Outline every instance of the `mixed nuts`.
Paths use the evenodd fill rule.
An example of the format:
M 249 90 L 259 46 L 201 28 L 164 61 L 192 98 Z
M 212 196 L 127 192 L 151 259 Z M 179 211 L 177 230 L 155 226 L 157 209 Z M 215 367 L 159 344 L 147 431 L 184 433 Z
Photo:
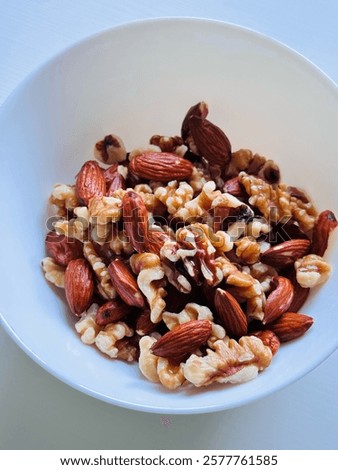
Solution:
M 137 362 L 144 377 L 171 389 L 190 383 L 198 387 L 217 382 L 241 383 L 251 379 L 268 366 L 282 343 L 300 337 L 312 326 L 314 318 L 299 312 L 313 287 L 326 281 L 331 269 L 323 257 L 327 248 L 330 234 L 338 224 L 334 215 L 329 209 L 318 214 L 306 192 L 282 183 L 278 166 L 271 160 L 243 148 L 233 152 L 228 137 L 220 128 L 207 119 L 209 109 L 206 103 L 200 102 L 189 109 L 181 124 L 181 136 L 152 135 L 148 145 L 128 152 L 120 136 L 110 134 L 94 145 L 94 156 L 103 166 L 93 159 L 84 163 L 78 174 L 74 185 L 57 184 L 49 200 L 57 209 L 57 219 L 45 242 L 48 256 L 41 262 L 46 278 L 60 288 L 64 287 L 66 300 L 77 321 L 75 327 L 84 343 L 93 344 L 108 357 Z

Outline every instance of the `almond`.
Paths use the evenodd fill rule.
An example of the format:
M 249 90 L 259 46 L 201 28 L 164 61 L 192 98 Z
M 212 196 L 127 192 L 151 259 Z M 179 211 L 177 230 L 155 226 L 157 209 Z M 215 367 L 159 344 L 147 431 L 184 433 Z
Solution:
M 184 142 L 186 142 L 190 134 L 189 121 L 192 116 L 197 116 L 203 119 L 207 117 L 209 111 L 208 106 L 204 101 L 200 101 L 199 103 L 195 104 L 189 108 L 189 109 L 183 120 L 181 128 L 181 135 Z
M 146 309 L 141 312 L 137 318 L 135 328 L 137 334 L 141 336 L 149 335 L 152 332 L 157 328 L 158 324 L 154 324 L 151 320 L 150 311 L 149 309 Z
M 109 167 L 103 172 L 106 184 L 107 190 L 111 184 L 117 173 L 118 165 L 118 163 L 115 163 Z
M 107 302 L 101 306 L 98 310 L 96 314 L 96 323 L 101 326 L 104 326 L 110 323 L 116 322 L 120 320 L 129 314 L 133 311 L 132 307 L 127 305 L 120 299 L 115 299 Z
M 189 119 L 189 128 L 193 139 L 198 151 L 198 154 L 210 162 L 209 163 L 223 167 L 231 160 L 231 145 L 228 138 L 220 128 L 209 121 L 198 116 L 191 116 Z
M 194 352 L 197 348 L 206 343 L 211 333 L 211 322 L 207 320 L 193 320 L 182 324 L 173 330 L 168 332 L 157 341 L 151 348 L 154 355 L 169 358 L 180 358 L 186 355 Z
M 102 170 L 96 161 L 87 161 L 82 167 L 80 171 L 77 176 L 76 183 L 76 195 L 83 205 L 88 205 L 91 198 L 95 196 L 104 196 L 106 191 L 106 185 L 104 175 Z
M 273 279 L 273 284 L 277 287 L 268 295 L 264 309 L 264 313 L 263 324 L 270 322 L 278 318 L 282 314 L 288 310 L 291 304 L 294 295 L 294 291 L 293 286 L 289 279 L 281 276 L 278 276 Z
M 120 173 L 116 172 L 115 176 L 113 177 L 109 187 L 107 189 L 106 196 L 113 196 L 113 194 L 116 190 L 121 189 L 126 189 L 126 183 L 124 178 Z
M 247 194 L 244 188 L 239 181 L 239 179 L 237 176 L 228 180 L 224 183 L 223 192 L 226 192 L 236 197 L 247 197 Z
M 129 168 L 132 173 L 142 178 L 166 182 L 174 180 L 186 180 L 190 178 L 193 170 L 193 166 L 191 162 L 173 153 L 159 152 L 145 152 L 133 158 L 129 165 Z
M 137 193 L 133 191 L 128 191 L 125 195 L 122 202 L 123 206 L 123 215 L 125 231 L 133 248 L 139 253 L 146 252 L 146 242 L 148 238 L 148 212 L 141 196 Z
M 142 294 L 138 287 L 137 282 L 133 274 L 129 268 L 119 259 L 115 259 L 109 264 L 108 269 L 109 274 L 111 278 L 112 283 L 120 297 L 127 305 L 136 307 L 141 308 L 145 308 L 145 302 Z
M 227 335 L 234 337 L 239 337 L 243 336 L 247 333 L 247 329 L 248 325 L 247 318 L 237 300 L 228 292 L 217 287 L 214 299 L 215 308 L 218 314 L 221 325 L 225 328 Z
M 171 239 L 170 234 L 169 236 L 166 232 L 151 230 L 148 233 L 148 237 L 146 241 L 146 251 L 152 253 L 153 253 L 159 256 L 160 255 L 160 251 L 162 247 L 166 241 Z
M 93 297 L 94 285 L 93 275 L 89 265 L 85 259 L 77 259 L 69 262 L 65 272 L 65 293 L 68 304 L 71 310 L 75 315 L 80 316 L 89 306 Z
M 204 119 L 207 117 L 208 113 L 208 105 L 204 102 L 202 101 L 191 107 L 186 114 L 186 115 L 182 123 L 181 130 L 181 135 L 184 142 L 187 143 L 187 141 L 190 135 L 190 132 L 189 121 L 192 116 L 196 116 L 201 118 Z
M 290 280 L 293 286 L 294 290 L 293 300 L 292 301 L 288 309 L 289 311 L 294 312 L 298 312 L 304 304 L 310 292 L 310 288 L 305 288 L 301 286 L 300 285 L 297 281 L 296 278 L 296 274 L 294 270 L 290 276 Z
M 309 238 L 301 229 L 298 224 L 290 221 L 285 222 L 281 221 L 280 223 L 275 224 L 272 228 L 272 239 L 278 243 L 283 242 L 287 240 L 298 239 L 304 239 L 309 240 Z
M 274 356 L 277 352 L 280 346 L 280 342 L 278 338 L 275 333 L 274 333 L 270 330 L 261 330 L 263 331 L 258 331 L 251 334 L 252 335 L 258 337 L 262 341 L 264 345 L 269 347 Z
M 327 210 L 320 213 L 317 219 L 313 230 L 313 234 L 311 248 L 310 252 L 319 256 L 323 256 L 327 248 L 330 232 L 337 227 L 338 223 L 333 212 L 329 210 Z
M 278 319 L 268 325 L 268 328 L 276 334 L 281 342 L 286 342 L 297 338 L 301 336 L 312 326 L 314 320 L 312 317 L 299 313 L 287 312 L 282 314 Z
M 63 266 L 67 266 L 70 261 L 76 259 L 83 257 L 83 250 L 82 243 L 78 240 L 74 238 L 69 238 L 64 235 L 60 235 L 54 232 L 49 232 L 46 237 L 45 242 L 46 248 L 48 253 L 54 260 L 58 264 Z
M 261 255 L 260 259 L 262 263 L 268 264 L 276 268 L 281 268 L 289 265 L 295 262 L 297 259 L 302 257 L 308 253 L 310 246 L 310 241 L 306 239 L 293 239 L 279 244 L 267 250 Z
M 113 257 L 117 256 L 116 255 L 114 251 L 111 247 L 109 242 L 101 244 L 96 242 L 95 240 L 92 240 L 92 244 L 97 255 L 102 258 L 104 262 L 108 265 Z M 114 232 L 111 236 L 112 238 L 116 236 Z

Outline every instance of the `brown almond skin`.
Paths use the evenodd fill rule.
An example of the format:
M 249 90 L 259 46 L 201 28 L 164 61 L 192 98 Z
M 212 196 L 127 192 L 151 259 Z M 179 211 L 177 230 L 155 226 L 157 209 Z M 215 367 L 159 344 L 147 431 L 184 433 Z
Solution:
M 244 188 L 239 181 L 238 177 L 237 176 L 235 177 L 230 179 L 225 182 L 223 188 L 223 192 L 226 192 L 236 197 L 247 197 L 247 194 Z
M 112 259 L 116 257 L 116 255 L 112 249 L 111 248 L 109 243 L 100 244 L 93 240 L 92 241 L 92 242 L 94 249 L 98 256 L 102 258 L 106 264 L 110 263 Z
M 293 299 L 289 307 L 289 309 L 293 312 L 298 312 L 302 307 L 306 301 L 310 293 L 310 289 L 309 288 L 305 288 L 301 287 L 297 282 L 297 287 L 294 288 L 294 294 Z
M 270 330 L 263 330 L 256 332 L 252 333 L 252 336 L 254 336 L 258 337 L 262 341 L 264 345 L 269 347 L 273 355 L 275 355 L 279 349 L 280 345 L 280 342 L 276 334 Z
M 77 176 L 75 190 L 76 188 L 76 194 L 81 203 L 88 206 L 90 199 L 95 196 L 104 196 L 106 192 L 106 185 L 103 171 L 100 167 L 97 162 L 92 160 L 85 162 Z
M 125 231 L 133 247 L 138 253 L 142 253 L 146 251 L 146 242 L 148 238 L 148 211 L 140 195 L 133 191 L 128 191 L 125 195 L 122 202 L 123 208 L 123 218 Z
M 65 272 L 65 293 L 68 304 L 71 310 L 75 315 L 80 316 L 90 305 L 94 291 L 94 283 L 92 271 L 88 263 L 85 259 L 77 259 L 69 262 Z
M 169 358 L 174 358 L 172 359 L 183 357 L 187 354 L 192 353 L 200 346 L 206 343 L 211 333 L 211 322 L 207 320 L 193 320 L 182 324 L 173 330 L 168 332 L 157 341 L 151 348 L 152 353 L 157 356 Z
M 109 167 L 103 172 L 106 184 L 107 190 L 111 184 L 117 173 L 118 163 L 115 163 Z
M 294 289 L 292 284 L 290 280 L 282 276 L 278 276 L 273 279 L 273 281 L 276 286 L 276 288 L 268 295 L 264 309 L 264 313 L 263 324 L 273 321 L 285 312 L 288 311 L 294 296 Z
M 116 322 L 128 315 L 133 311 L 132 307 L 127 305 L 120 299 L 115 299 L 107 302 L 100 307 L 99 308 L 96 314 L 96 323 L 101 326 L 104 326 L 110 323 Z
M 137 282 L 133 274 L 129 268 L 119 259 L 115 259 L 109 264 L 108 269 L 109 274 L 113 285 L 121 298 L 127 305 L 136 307 L 141 308 L 145 308 L 145 301 L 141 292 L 138 287 Z
M 145 309 L 138 315 L 135 326 L 135 330 L 138 335 L 143 336 L 147 335 L 155 331 L 158 326 L 158 325 L 153 323 L 151 320 L 150 311 L 149 309 Z
M 181 135 L 184 142 L 186 143 L 190 133 L 189 121 L 192 116 L 197 116 L 203 119 L 207 118 L 208 112 L 208 106 L 205 102 L 201 101 L 189 108 L 182 123 L 181 130 Z
M 281 243 L 287 240 L 302 239 L 309 240 L 309 237 L 301 230 L 299 226 L 294 223 L 290 221 L 286 223 L 278 223 L 272 227 L 272 231 L 273 235 L 278 243 Z
M 237 300 L 228 292 L 217 287 L 214 299 L 215 308 L 218 314 L 219 319 L 221 324 L 225 329 L 228 336 L 233 337 L 239 337 L 243 336 L 247 333 L 247 329 L 248 325 L 247 318 Z
M 297 259 L 302 257 L 306 255 L 309 251 L 310 245 L 310 241 L 305 239 L 293 239 L 279 244 L 267 250 L 261 255 L 260 259 L 262 263 L 268 264 L 276 268 L 282 268 L 294 263 Z
M 314 321 L 312 317 L 299 313 L 291 312 L 286 312 L 273 322 L 268 324 L 267 327 L 276 334 L 280 341 L 281 342 L 286 342 L 297 338 L 303 335 L 312 325 Z
M 189 120 L 189 128 L 195 144 L 198 150 L 200 156 L 204 157 L 209 163 L 223 167 L 231 160 L 231 144 L 228 138 L 220 128 L 206 119 L 196 116 L 191 116 Z
M 168 182 L 174 180 L 186 180 L 190 178 L 193 170 L 193 166 L 191 162 L 173 153 L 161 152 L 146 152 L 133 158 L 129 165 L 129 169 L 133 174 L 145 179 L 154 179 L 158 181 Z
M 112 179 L 111 183 L 108 189 L 107 190 L 106 194 L 108 197 L 113 196 L 113 194 L 116 190 L 121 189 L 126 189 L 126 183 L 124 178 L 120 173 L 116 173 L 116 174 Z
M 296 275 L 295 271 L 293 271 L 289 278 L 292 284 L 294 289 L 294 293 L 292 301 L 288 309 L 289 311 L 293 312 L 297 312 L 301 309 L 308 297 L 310 292 L 310 288 L 304 288 L 298 283 L 296 279 Z
M 319 256 L 323 256 L 325 254 L 328 244 L 329 237 L 331 232 L 337 227 L 338 223 L 333 212 L 329 210 L 325 210 L 319 214 L 314 227 L 313 231 L 312 242 L 310 252 Z
M 67 266 L 71 260 L 83 258 L 83 248 L 82 243 L 78 240 L 74 238 L 69 238 L 64 235 L 60 235 L 55 232 L 49 232 L 46 237 L 45 242 L 46 249 L 49 255 L 54 259 L 56 263 L 63 266 Z
M 166 241 L 171 239 L 171 238 L 167 233 L 159 231 L 151 230 L 148 231 L 148 236 L 146 242 L 146 251 L 157 255 L 160 256 L 160 251 L 162 247 Z

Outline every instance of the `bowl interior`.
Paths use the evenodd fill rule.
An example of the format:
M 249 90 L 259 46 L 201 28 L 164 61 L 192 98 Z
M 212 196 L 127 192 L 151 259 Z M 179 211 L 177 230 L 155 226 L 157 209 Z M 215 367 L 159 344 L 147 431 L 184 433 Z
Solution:
M 45 281 L 40 268 L 40 261 L 44 256 L 44 240 L 48 215 L 47 200 L 53 184 L 57 182 L 71 183 L 83 162 L 92 158 L 93 144 L 106 133 L 114 132 L 122 137 L 128 149 L 146 144 L 152 134 L 177 135 L 186 109 L 202 99 L 210 106 L 210 119 L 224 129 L 232 143 L 233 149 L 249 148 L 274 160 L 281 166 L 283 181 L 307 190 L 319 208 L 337 210 L 338 190 L 336 185 L 338 145 L 336 134 L 338 119 L 338 92 L 334 85 L 310 63 L 287 48 L 254 32 L 233 25 L 203 20 L 147 20 L 119 27 L 84 41 L 58 56 L 29 77 L 4 104 L 0 112 L 1 184 L 2 189 L 1 208 L 3 227 L 1 249 L 2 271 L 0 309 L 4 326 L 23 349 L 51 373 L 70 385 L 93 396 L 121 406 L 152 412 L 193 413 L 212 411 L 238 406 L 263 396 L 295 380 L 317 365 L 337 347 L 337 273 L 333 272 L 329 282 L 312 293 L 302 311 L 315 317 L 316 324 L 303 338 L 283 346 L 270 367 L 254 381 L 238 386 L 217 386 L 203 390 L 169 392 L 143 379 L 137 367 L 103 357 L 94 348 L 83 345 L 76 333 L 62 296 Z M 326 258 L 333 264 L 337 264 L 338 252 L 332 239 Z

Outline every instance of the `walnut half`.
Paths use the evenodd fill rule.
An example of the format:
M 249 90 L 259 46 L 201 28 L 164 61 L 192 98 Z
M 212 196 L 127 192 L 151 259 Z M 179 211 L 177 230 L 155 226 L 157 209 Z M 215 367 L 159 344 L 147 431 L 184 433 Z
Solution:
M 301 287 L 306 288 L 311 288 L 317 285 L 324 283 L 328 278 L 331 272 L 331 267 L 321 256 L 311 254 L 299 259 L 295 262 L 296 275 L 297 281 Z
M 269 366 L 272 358 L 272 353 L 269 347 L 265 346 L 261 340 L 255 337 L 249 336 L 244 336 L 237 342 L 233 339 L 227 337 L 214 343 L 214 350 L 208 348 L 206 356 L 202 357 L 195 355 L 191 355 L 186 362 L 184 368 L 184 375 L 186 379 L 197 387 L 206 386 L 214 382 L 225 383 L 242 383 L 251 380 L 257 376 L 258 372 Z

